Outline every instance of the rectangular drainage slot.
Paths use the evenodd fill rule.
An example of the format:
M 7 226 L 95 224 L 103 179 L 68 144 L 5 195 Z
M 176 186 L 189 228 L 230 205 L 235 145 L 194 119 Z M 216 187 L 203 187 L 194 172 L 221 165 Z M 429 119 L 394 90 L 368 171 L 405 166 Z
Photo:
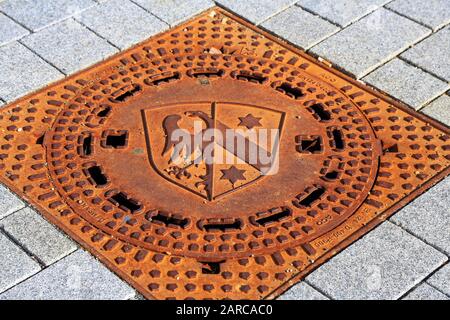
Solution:
M 264 216 L 255 220 L 256 223 L 263 226 L 269 225 L 269 224 L 274 222 L 278 222 L 292 215 L 292 210 L 288 208 L 279 208 L 275 210 L 274 210 L 268 214 L 264 214 Z
M 314 202 L 318 201 L 322 197 L 326 190 L 322 187 L 314 187 L 316 188 L 311 189 L 306 196 L 300 196 L 296 197 L 300 200 L 294 201 L 294 204 L 298 207 L 311 207 Z
M 136 201 L 132 199 L 128 199 L 126 195 L 124 193 L 120 192 L 110 197 L 112 201 L 112 202 L 120 207 L 133 213 L 141 209 L 142 206 Z
M 167 226 L 172 226 L 179 227 L 184 229 L 189 223 L 189 219 L 185 218 L 179 218 L 172 216 L 164 215 L 160 213 L 156 215 L 151 217 L 151 220 L 154 221 L 159 222 Z
M 94 165 L 96 166 L 89 167 L 87 170 L 88 173 L 95 184 L 96 186 L 100 187 L 105 186 L 108 182 L 107 177 L 103 174 L 100 166 Z

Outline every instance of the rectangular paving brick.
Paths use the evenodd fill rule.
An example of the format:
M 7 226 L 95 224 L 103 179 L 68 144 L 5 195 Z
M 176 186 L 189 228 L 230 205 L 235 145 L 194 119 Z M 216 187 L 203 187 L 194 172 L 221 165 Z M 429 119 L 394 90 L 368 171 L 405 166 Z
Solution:
M 292 287 L 287 291 L 281 295 L 276 299 L 280 300 L 329 300 L 328 298 L 305 282 L 300 282 Z
M 273 0 L 269 1 L 251 0 L 241 1 L 243 0 L 218 0 L 217 3 L 241 16 L 254 23 L 258 24 L 262 22 L 268 18 L 284 10 L 299 0 Z
M 319 17 L 307 12 L 296 6 L 293 6 L 272 17 L 260 25 L 294 44 L 304 49 L 307 49 L 328 37 L 340 29 L 336 26 L 324 20 Z
M 405 59 L 422 68 L 433 74 L 450 82 L 450 56 L 448 53 L 450 50 L 450 26 L 439 31 L 407 51 L 400 56 Z
M 86 252 L 82 250 L 77 251 L 45 269 L 41 272 L 0 295 L 0 300 L 22 299 L 43 300 L 95 300 L 128 299 L 134 296 L 136 292 Z
M 450 176 L 402 209 L 391 218 L 392 221 L 413 234 L 450 255 L 450 204 L 448 199 L 450 199 Z
M 450 126 L 450 96 L 446 95 L 443 95 L 422 109 L 420 110 L 424 113 L 428 115 L 449 126 Z
M 447 264 L 439 270 L 428 279 L 427 282 L 447 295 L 450 296 L 450 264 Z
M 54 81 L 63 77 L 63 74 L 43 60 L 31 51 L 19 43 L 15 42 L 0 47 L 0 98 L 6 101 L 11 101 L 39 88 L 50 82 Z
M 127 0 L 111 0 L 84 12 L 77 17 L 78 20 L 96 33 L 109 41 L 119 48 L 124 49 L 144 40 L 149 37 L 168 28 L 168 25 L 135 4 Z
M 214 2 L 209 0 L 197 0 L 193 1 L 187 0 L 132 0 L 158 17 L 172 26 L 177 24 L 188 18 L 197 14 L 213 6 L 214 6 Z
M 0 219 L 2 219 L 12 213 L 21 209 L 25 207 L 25 204 L 14 194 L 2 185 L 0 185 Z
M 29 34 L 29 31 L 21 26 L 21 25 L 15 22 L 4 14 L 0 13 L 0 46 L 5 44 L 19 39 L 28 34 Z
M 389 222 L 386 222 L 323 265 L 306 278 L 308 282 L 329 296 L 335 299 L 398 299 L 416 285 L 437 268 L 447 261 L 447 257 L 405 231 Z
M 47 26 L 58 22 L 70 17 L 71 16 L 96 4 L 93 0 L 47 0 L 43 1 L 27 0 L 6 0 L 2 2 L 0 0 L 0 11 L 2 11 L 20 23 L 33 31 L 37 31 Z
M 406 18 L 400 16 L 388 10 L 381 8 L 343 30 L 332 36 L 311 49 L 312 52 L 330 61 L 359 78 L 370 72 L 406 49 L 411 45 L 419 41 L 432 32 L 430 30 Z
M 344 27 L 353 22 L 359 19 L 382 6 L 391 0 L 338 0 L 340 1 L 332 0 L 301 0 L 296 4 L 325 18 L 334 23 Z
M 388 8 L 419 22 L 435 30 L 439 29 L 450 22 L 450 0 L 429 0 L 425 1 L 421 0 L 395 0 L 387 5 Z
M 449 84 L 442 81 L 416 67 L 413 66 L 399 59 L 394 59 L 363 78 L 364 81 L 385 92 L 404 102 L 417 110 L 421 107 L 445 92 L 449 88 Z
M 29 208 L 25 208 L 17 212 L 0 221 L 0 226 L 9 236 L 13 238 L 26 250 L 34 256 L 45 265 L 49 265 L 62 258 L 77 249 L 75 244 L 38 214 Z
M 27 255 L 27 254 L 0 232 L 0 269 L 1 273 L 0 280 L 0 293 L 6 290 L 36 273 L 40 270 L 40 265 Z
M 421 284 L 407 295 L 407 296 L 402 299 L 404 300 L 450 300 L 450 298 L 441 292 L 437 290 L 431 286 L 425 283 Z
M 36 33 L 30 35 L 22 39 L 23 43 L 63 72 L 69 74 L 89 66 L 117 52 L 116 48 L 112 46 L 105 40 L 99 37 L 76 21 L 70 19 L 57 25 L 52 26 Z

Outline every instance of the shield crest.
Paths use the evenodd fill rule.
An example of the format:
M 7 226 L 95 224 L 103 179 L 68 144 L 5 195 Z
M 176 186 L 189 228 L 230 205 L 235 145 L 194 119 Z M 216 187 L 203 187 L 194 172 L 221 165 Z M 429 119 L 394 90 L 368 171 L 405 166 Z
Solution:
M 168 181 L 203 198 L 212 201 L 249 185 L 269 174 L 273 174 L 274 167 L 278 165 L 278 149 L 284 117 L 284 113 L 271 109 L 247 105 L 227 103 L 189 103 L 142 110 L 150 163 L 156 172 Z

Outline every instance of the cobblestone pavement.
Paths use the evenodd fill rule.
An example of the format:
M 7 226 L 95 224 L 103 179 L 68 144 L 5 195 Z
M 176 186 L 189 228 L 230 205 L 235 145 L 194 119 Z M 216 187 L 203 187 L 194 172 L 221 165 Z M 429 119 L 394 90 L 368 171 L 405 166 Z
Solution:
M 450 125 L 450 0 L 218 0 L 216 3 L 257 24 L 316 56 L 326 59 L 345 72 L 403 101 L 412 107 L 446 124 Z M 56 80 L 73 73 L 183 21 L 214 5 L 211 0 L 0 0 L 0 106 Z M 390 219 L 313 272 L 301 283 L 294 286 L 280 298 L 287 299 L 450 299 L 450 176 L 403 209 Z M 0 184 L 0 299 L 131 299 L 139 297 L 135 291 Z

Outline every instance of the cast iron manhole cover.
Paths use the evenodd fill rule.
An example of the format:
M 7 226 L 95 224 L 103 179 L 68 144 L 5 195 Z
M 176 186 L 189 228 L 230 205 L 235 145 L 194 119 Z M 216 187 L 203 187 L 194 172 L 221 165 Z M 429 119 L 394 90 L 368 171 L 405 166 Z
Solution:
M 375 226 L 413 198 L 450 173 L 450 136 L 447 128 L 369 89 L 219 8 L 215 8 L 198 17 L 106 61 L 3 108 L 0 115 L 1 141 L 0 160 L 1 180 L 33 205 L 47 218 L 63 229 L 148 298 L 215 298 L 273 298 L 341 249 Z M 211 131 L 217 133 L 208 145 L 203 141 L 190 150 L 187 145 L 198 133 L 205 134 Z M 259 158 L 250 160 L 252 147 L 263 151 L 276 164 L 269 167 Z M 278 133 L 263 144 L 250 138 L 250 133 L 265 131 Z M 212 160 L 188 157 L 211 147 Z M 230 161 L 216 161 L 219 153 Z M 240 142 L 244 149 L 233 148 L 234 142 Z M 239 132 L 233 137 L 226 136 L 227 131 Z M 175 138 L 177 132 L 186 135 Z

